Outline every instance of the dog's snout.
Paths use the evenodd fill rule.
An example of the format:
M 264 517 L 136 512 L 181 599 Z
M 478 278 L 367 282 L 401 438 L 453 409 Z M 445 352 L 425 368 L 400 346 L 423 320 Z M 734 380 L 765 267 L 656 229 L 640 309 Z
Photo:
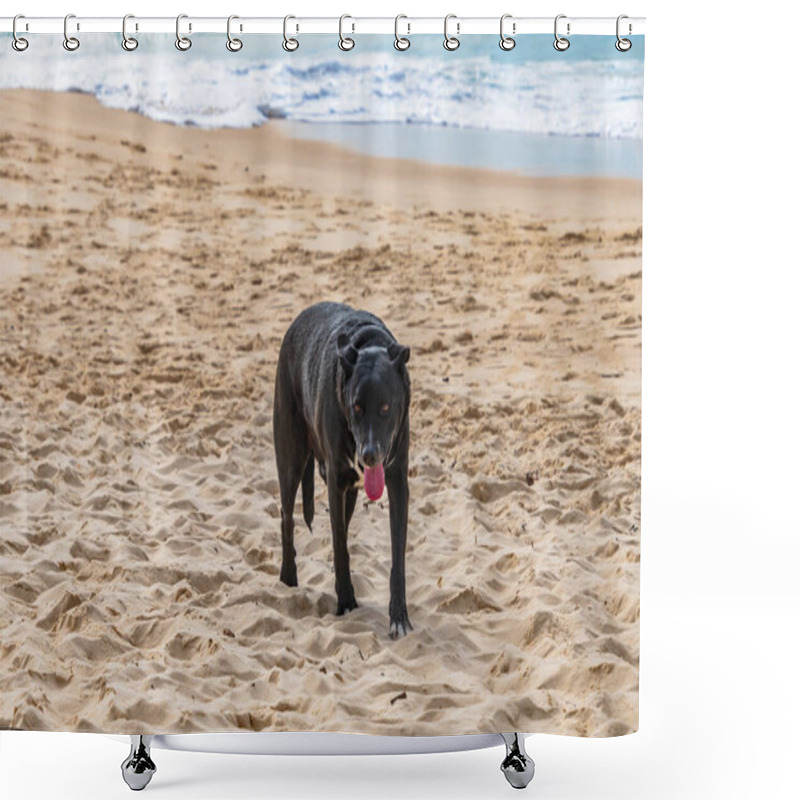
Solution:
M 376 467 L 380 462 L 380 458 L 377 446 L 373 444 L 367 444 L 364 448 L 362 454 L 362 460 L 365 466 L 370 467 Z

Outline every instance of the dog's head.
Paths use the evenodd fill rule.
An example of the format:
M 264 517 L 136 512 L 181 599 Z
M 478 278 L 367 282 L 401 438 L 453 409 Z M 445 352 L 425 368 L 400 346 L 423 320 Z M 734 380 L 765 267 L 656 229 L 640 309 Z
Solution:
M 410 349 L 393 342 L 389 347 L 372 346 L 356 349 L 344 333 L 338 340 L 338 354 L 344 377 L 343 394 L 343 407 L 356 447 L 356 456 L 365 468 L 365 489 L 370 499 L 379 499 L 383 488 L 383 465 L 401 428 L 407 410 L 409 381 L 406 366 L 410 353 Z

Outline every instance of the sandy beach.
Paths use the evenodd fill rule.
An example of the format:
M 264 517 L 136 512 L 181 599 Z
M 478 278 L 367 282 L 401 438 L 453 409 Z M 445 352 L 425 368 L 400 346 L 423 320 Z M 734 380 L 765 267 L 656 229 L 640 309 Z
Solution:
M 405 735 L 469 734 L 512 730 L 615 737 L 638 728 L 641 375 L 641 182 L 593 178 L 540 178 L 360 155 L 325 143 L 290 139 L 277 121 L 254 129 L 210 131 L 171 125 L 102 106 L 88 94 L 6 90 L 1 92 L 0 245 L 0 728 L 163 733 L 246 730 L 313 730 Z M 300 310 L 319 300 L 336 300 L 377 313 L 410 351 L 412 390 L 407 598 L 414 631 L 399 642 L 388 639 L 389 551 L 388 503 L 360 500 L 350 530 L 350 557 L 359 609 L 337 618 L 327 499 L 318 479 L 313 534 L 296 514 L 298 588 L 280 584 L 280 516 L 272 437 L 272 397 L 278 350 L 285 330 Z

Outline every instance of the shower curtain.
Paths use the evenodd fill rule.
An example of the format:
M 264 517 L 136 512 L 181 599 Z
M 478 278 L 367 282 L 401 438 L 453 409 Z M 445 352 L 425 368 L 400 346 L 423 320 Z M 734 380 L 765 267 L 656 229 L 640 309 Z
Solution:
M 594 736 L 627 735 L 638 726 L 641 373 L 641 192 L 643 36 L 623 53 L 612 36 L 577 36 L 563 53 L 548 36 L 529 34 L 504 51 L 495 36 L 469 36 L 450 52 L 437 36 L 411 36 L 408 49 L 394 48 L 392 36 L 356 35 L 349 51 L 330 35 L 300 36 L 294 52 L 277 36 L 198 34 L 180 51 L 171 35 L 142 34 L 129 52 L 114 34 L 85 34 L 72 52 L 55 36 L 32 37 L 24 52 L 0 38 L 2 245 L 0 388 L 0 729 L 110 732 L 335 731 L 393 735 L 444 735 L 515 731 Z

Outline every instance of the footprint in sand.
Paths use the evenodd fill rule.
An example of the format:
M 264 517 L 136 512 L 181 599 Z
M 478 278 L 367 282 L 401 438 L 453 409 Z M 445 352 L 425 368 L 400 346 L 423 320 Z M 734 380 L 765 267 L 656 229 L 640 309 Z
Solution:
M 444 613 L 455 614 L 461 614 L 484 611 L 499 612 L 500 608 L 493 603 L 485 596 L 473 588 L 466 588 L 450 598 L 440 603 L 437 607 L 437 611 Z
M 470 494 L 477 500 L 482 503 L 492 503 L 502 498 L 515 491 L 527 491 L 528 487 L 527 483 L 523 481 L 515 479 L 505 480 L 494 480 L 482 479 L 474 482 L 470 487 Z

